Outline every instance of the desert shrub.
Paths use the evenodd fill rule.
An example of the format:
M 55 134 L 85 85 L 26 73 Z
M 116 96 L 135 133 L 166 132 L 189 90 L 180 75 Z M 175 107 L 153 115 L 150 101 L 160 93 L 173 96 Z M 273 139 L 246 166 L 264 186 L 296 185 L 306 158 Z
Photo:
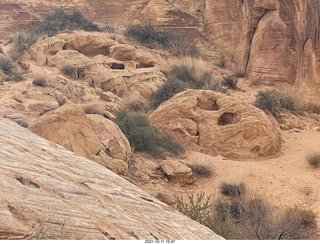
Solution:
M 44 20 L 37 25 L 36 32 L 40 35 L 44 35 L 51 36 L 55 35 L 60 32 L 67 30 L 81 29 L 87 31 L 100 31 L 100 28 L 90 20 L 86 18 L 82 12 L 78 10 L 75 10 L 70 14 L 65 13 L 63 9 L 55 9 L 54 11 L 45 16 Z
M 8 75 L 11 74 L 13 66 L 13 60 L 11 58 L 4 56 L 6 55 L 0 54 L 0 67 L 4 73 Z
M 233 89 L 237 89 L 237 87 L 238 79 L 232 76 L 227 76 L 223 77 L 223 82 L 222 84 L 227 87 Z
M 240 196 L 240 195 L 245 193 L 245 184 L 242 182 L 238 184 L 232 184 L 224 182 L 222 182 L 220 186 L 220 191 L 223 195 L 233 197 Z
M 196 199 L 193 194 L 187 196 L 188 198 L 188 202 L 184 202 L 183 198 L 178 196 L 175 196 L 176 200 L 176 207 L 178 211 L 184 214 L 190 218 L 204 225 L 207 221 L 207 217 L 211 215 L 210 214 L 212 203 L 210 203 L 210 197 L 205 197 L 205 192 L 200 192 L 202 193 L 197 194 Z
M 222 93 L 227 93 L 227 90 L 223 87 L 223 83 L 219 79 L 212 77 L 212 79 L 211 79 L 206 83 L 205 88 L 209 90 L 216 91 Z
M 199 89 L 202 87 L 208 78 L 208 75 L 210 75 L 210 73 L 204 72 L 202 76 L 198 77 L 197 76 L 195 73 L 195 68 L 194 66 L 184 65 L 174 65 L 170 71 L 169 76 L 170 77 L 178 79 L 186 83 L 188 87 L 188 88 L 192 88 Z
M 150 126 L 149 122 L 147 117 L 141 114 L 135 114 L 129 115 L 125 110 L 120 110 L 116 115 L 115 121 L 126 136 L 133 147 L 138 151 L 145 151 L 155 157 L 165 158 L 164 152 L 167 151 L 175 155 L 183 154 L 185 150 L 182 145 L 178 142 L 174 140 L 171 136 L 167 134 L 163 134 L 158 131 L 156 127 Z
M 52 36 L 57 34 L 63 31 L 67 30 L 71 31 L 75 29 L 81 29 L 87 31 L 101 31 L 99 27 L 94 23 L 90 20 L 86 18 L 82 12 L 78 10 L 75 10 L 70 14 L 65 13 L 63 9 L 55 9 L 54 11 L 45 16 L 45 17 L 38 25 L 30 26 L 25 30 L 21 30 L 14 36 L 12 40 L 14 45 L 10 52 L 12 56 L 16 59 L 20 58 L 21 53 L 26 50 L 42 36 Z
M 182 35 L 168 31 L 167 31 L 162 28 L 158 26 L 148 24 L 146 25 L 132 25 L 127 28 L 125 32 L 125 36 L 138 42 L 143 45 L 147 46 L 149 48 L 159 48 L 166 49 L 173 55 L 178 57 L 187 56 L 198 57 L 200 56 L 199 52 L 193 43 L 188 40 L 187 38 Z
M 103 115 L 104 113 L 104 112 L 97 108 L 93 106 L 85 106 L 84 108 L 83 106 L 83 111 L 87 114 L 94 114 Z
M 297 111 L 296 110 L 296 107 L 294 98 L 290 95 L 282 93 L 276 93 L 277 97 L 278 96 L 280 108 L 283 109 L 293 112 Z
M 12 72 L 10 75 L 11 80 L 12 80 L 16 82 L 17 82 L 25 80 L 25 78 L 22 73 L 18 72 Z
M 153 93 L 150 99 L 150 107 L 154 108 L 158 107 L 161 103 L 171 98 L 171 97 L 187 88 L 194 89 L 200 89 L 202 88 L 214 90 L 220 92 L 225 92 L 220 81 L 214 78 L 213 74 L 204 67 L 195 64 L 197 60 L 189 62 L 183 63 L 173 66 L 168 74 L 167 79 L 162 86 L 160 86 L 158 90 Z
M 272 115 L 276 118 L 278 118 L 279 117 L 280 109 L 279 101 L 277 95 L 274 91 L 268 90 L 264 91 L 259 91 L 256 97 L 256 100 L 254 104 L 257 107 L 262 110 L 267 110 L 272 113 Z
M 160 147 L 161 147 L 167 151 L 175 155 L 180 155 L 184 153 L 185 152 L 185 148 L 170 135 L 166 133 L 160 133 L 158 138 L 159 142 L 158 143 Z
M 209 166 L 205 165 L 195 164 L 196 163 L 190 164 L 190 163 L 186 165 L 190 168 L 191 168 L 191 169 L 193 173 L 193 175 L 201 177 L 210 177 L 212 174 L 212 170 Z
M 44 87 L 46 86 L 46 82 L 47 82 L 45 78 L 44 77 L 40 77 L 35 79 L 34 79 L 32 83 L 33 85 L 38 86 Z
M 143 112 L 147 110 L 146 106 L 141 101 L 137 100 L 134 100 L 130 102 L 131 103 L 126 104 L 126 106 L 129 111 L 138 112 Z
M 158 47 L 162 48 L 167 46 L 169 42 L 173 37 L 174 36 L 172 33 L 164 31 L 163 28 L 149 24 L 145 25 L 132 25 L 127 28 L 125 32 L 125 36 L 129 38 L 133 39 L 137 41 L 141 44 L 146 46 L 150 48 L 158 48 Z
M 306 159 L 309 164 L 310 165 L 314 167 L 319 167 L 320 165 L 320 153 L 316 152 L 315 152 L 308 154 L 306 157 Z
M 13 56 L 17 59 L 22 52 L 26 50 L 33 44 L 37 41 L 39 37 L 35 30 L 31 28 L 26 29 L 28 30 L 20 30 L 13 38 L 13 48 L 15 55 Z M 12 49 L 11 51 L 11 55 L 13 53 Z
M 309 231 L 315 227 L 316 223 L 315 218 L 316 220 L 316 215 L 314 211 L 297 206 L 287 208 L 276 224 L 275 231 L 275 239 L 288 239 L 286 240 L 293 239 L 306 239 L 310 238 Z
M 169 40 L 169 41 L 166 48 L 168 49 L 171 54 L 177 57 L 189 56 L 192 57 L 199 57 L 200 55 L 199 51 L 193 43 L 191 42 L 185 37 L 181 35 L 177 35 Z
M 101 31 L 111 33 L 115 33 L 116 32 L 116 28 L 114 26 L 107 24 L 103 25 L 100 29 Z
M 284 111 L 288 111 L 295 114 L 303 114 L 303 112 L 314 113 L 320 113 L 320 105 L 314 104 L 315 103 L 304 102 L 300 100 L 292 95 L 287 93 L 283 93 L 273 90 L 269 90 L 265 91 L 259 91 L 256 98 L 255 106 L 263 110 L 269 110 L 274 116 L 277 120 L 280 116 L 280 112 Z
M 194 195 L 188 195 L 188 201 L 184 202 L 182 197 L 176 197 L 176 206 L 178 210 L 186 215 L 211 229 L 216 233 L 221 235 L 226 238 L 233 239 L 251 239 L 270 240 L 293 239 L 305 239 L 310 238 L 309 234 L 315 226 L 316 214 L 311 210 L 296 206 L 283 209 L 274 206 L 268 198 L 250 191 L 246 191 L 245 193 L 232 196 L 226 200 L 219 199 L 212 203 L 209 197 L 205 197 L 203 192 L 194 199 Z
M 68 64 L 64 65 L 60 70 L 61 72 L 70 78 L 75 78 L 75 73 L 76 69 L 75 66 Z
M 176 94 L 182 91 L 186 88 L 187 88 L 187 84 L 184 82 L 178 79 L 172 78 L 170 77 L 164 84 L 160 86 L 158 90 L 153 93 L 150 98 L 150 105 L 152 108 L 156 108 L 162 103 L 165 101 L 166 101 Z
M 295 104 L 295 107 L 298 113 L 300 113 L 304 112 L 320 114 L 320 105 L 318 104 L 313 103 L 309 102 L 297 102 L 299 103 Z

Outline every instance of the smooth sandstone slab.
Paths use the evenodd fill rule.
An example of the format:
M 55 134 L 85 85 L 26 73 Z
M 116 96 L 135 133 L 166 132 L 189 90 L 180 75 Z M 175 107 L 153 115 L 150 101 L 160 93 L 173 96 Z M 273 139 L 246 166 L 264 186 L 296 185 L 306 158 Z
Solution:
M 99 164 L 77 155 L 60 146 L 40 137 L 11 121 L 0 118 L 0 239 L 26 239 L 30 238 L 41 239 L 175 239 L 221 239 L 220 237 L 205 227 L 179 213 Z

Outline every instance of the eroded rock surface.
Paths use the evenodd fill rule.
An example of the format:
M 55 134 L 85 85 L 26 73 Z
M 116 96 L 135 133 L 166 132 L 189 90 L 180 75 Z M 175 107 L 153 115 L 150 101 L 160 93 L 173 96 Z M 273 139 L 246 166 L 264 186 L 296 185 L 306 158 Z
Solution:
M 320 5 L 319 1 L 293 0 L 203 0 L 197 1 L 183 0 L 165 1 L 167 0 L 151 1 L 138 0 L 130 1 L 120 0 L 106 4 L 98 0 L 69 1 L 62 3 L 58 0 L 39 2 L 35 0 L 30 1 L 20 0 L 15 3 L 9 1 L 1 0 L 0 7 L 2 16 L 2 24 L 0 28 L 4 34 L 13 30 L 12 26 L 18 25 L 25 25 L 40 19 L 42 15 L 58 6 L 67 9 L 77 8 L 85 12 L 89 18 L 100 22 L 121 25 L 152 23 L 163 26 L 175 31 L 179 31 L 199 43 L 208 55 L 213 51 L 220 52 L 235 64 L 235 71 L 245 71 L 253 83 L 258 81 L 269 84 L 276 82 L 283 82 L 294 84 L 299 93 L 310 101 L 320 102 L 318 94 L 320 90 L 319 77 L 319 27 Z
M 73 104 L 67 104 L 53 111 L 49 112 L 35 120 L 29 128 L 35 133 L 53 142 L 57 143 L 74 152 L 80 155 L 88 158 L 100 163 L 115 172 L 121 174 L 126 175 L 128 171 L 128 166 L 126 162 L 130 160 L 131 152 L 130 146 L 127 141 L 125 141 L 124 136 L 118 127 L 111 121 L 102 122 L 106 119 L 99 115 L 98 115 L 101 119 L 91 115 L 90 122 L 88 119 L 81 106 Z
M 205 227 L 177 212 L 117 175 L 100 165 L 36 135 L 14 123 L 6 119 L 0 118 L 0 239 L 143 239 L 168 239 L 221 239 L 220 237 Z
M 226 157 L 236 159 L 248 159 L 273 156 L 279 153 L 281 146 L 281 138 L 279 129 L 277 123 L 273 123 L 265 113 L 251 105 L 242 102 L 229 96 L 216 92 L 205 90 L 190 90 L 179 93 L 158 107 L 149 117 L 152 124 L 173 135 L 181 140 L 192 148 L 213 155 L 221 154 Z
M 165 62 L 160 56 L 145 49 L 128 45 L 120 44 L 112 39 L 105 33 L 92 33 L 81 31 L 77 31 L 72 33 L 64 33 L 51 37 L 39 41 L 33 45 L 24 58 L 33 60 L 39 65 L 45 65 L 61 69 L 67 65 L 74 67 L 70 75 L 72 79 L 78 79 L 86 81 L 89 85 L 103 91 L 109 91 L 121 98 L 130 96 L 134 93 L 139 100 L 146 102 L 150 96 L 163 82 L 165 76 L 156 65 Z M 49 85 L 53 86 L 52 81 Z

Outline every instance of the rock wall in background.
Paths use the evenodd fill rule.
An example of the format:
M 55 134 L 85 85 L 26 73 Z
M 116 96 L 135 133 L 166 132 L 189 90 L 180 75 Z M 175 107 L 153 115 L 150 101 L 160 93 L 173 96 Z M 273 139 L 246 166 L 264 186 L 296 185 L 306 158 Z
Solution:
M 282 82 L 294 84 L 295 89 L 309 101 L 320 102 L 319 96 L 320 91 L 319 46 L 319 24 L 320 4 L 318 0 L 203 0 L 196 1 L 188 0 L 137 0 L 127 1 L 123 0 L 113 1 L 92 0 L 46 1 L 30 1 L 20 0 L 15 3 L 8 0 L 0 0 L 0 12 L 1 16 L 0 33 L 0 39 L 7 37 L 6 31 L 11 31 L 19 25 L 29 24 L 40 19 L 42 15 L 57 6 L 68 9 L 77 8 L 85 12 L 88 17 L 96 21 L 113 24 L 121 26 L 134 23 L 151 23 L 179 31 L 202 45 L 204 50 L 221 52 L 224 57 L 232 62 L 234 71 L 245 71 L 252 82 L 260 82 L 270 84 L 277 82 Z

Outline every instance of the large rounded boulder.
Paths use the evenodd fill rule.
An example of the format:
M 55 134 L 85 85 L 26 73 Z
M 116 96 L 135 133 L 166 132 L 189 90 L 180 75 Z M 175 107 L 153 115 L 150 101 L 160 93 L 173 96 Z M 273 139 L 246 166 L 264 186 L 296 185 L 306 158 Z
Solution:
M 255 159 L 261 157 L 267 157 L 277 155 L 281 147 L 281 137 L 279 128 L 276 122 L 270 118 L 262 111 L 251 105 L 224 94 L 206 90 L 193 90 L 189 89 L 176 95 L 158 107 L 149 117 L 151 123 L 160 129 L 173 135 L 188 145 L 190 149 L 200 151 L 212 155 L 221 155 L 231 159 Z

